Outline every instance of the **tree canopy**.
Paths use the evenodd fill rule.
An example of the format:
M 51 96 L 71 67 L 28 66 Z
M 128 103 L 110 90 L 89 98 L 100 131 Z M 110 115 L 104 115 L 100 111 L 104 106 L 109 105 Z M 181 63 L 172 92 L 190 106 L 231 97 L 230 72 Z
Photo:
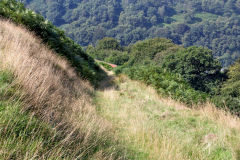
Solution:
M 34 0 L 22 0 L 26 6 L 41 14 L 58 26 L 65 30 L 69 36 L 83 46 L 91 44 L 96 45 L 97 41 L 105 37 L 113 37 L 119 41 L 122 45 L 126 46 L 147 38 L 164 37 L 172 40 L 174 43 L 183 45 L 187 47 L 194 45 L 207 47 L 213 51 L 212 54 L 219 59 L 223 66 L 227 66 L 233 63 L 240 55 L 240 19 L 239 15 L 240 11 L 240 4 L 239 0 L 184 0 L 177 1 L 169 0 L 89 0 L 60 0 L 56 1 Z
M 190 47 L 188 48 L 180 51 L 174 54 L 171 54 L 165 57 L 165 58 L 162 65 L 163 67 L 168 69 L 172 72 L 177 73 L 183 76 L 187 82 L 191 84 L 193 88 L 203 91 L 208 92 L 210 92 L 214 85 L 218 85 L 218 83 L 222 81 L 223 77 L 220 71 L 221 71 L 221 66 L 219 62 L 212 57 L 211 51 L 202 47 Z

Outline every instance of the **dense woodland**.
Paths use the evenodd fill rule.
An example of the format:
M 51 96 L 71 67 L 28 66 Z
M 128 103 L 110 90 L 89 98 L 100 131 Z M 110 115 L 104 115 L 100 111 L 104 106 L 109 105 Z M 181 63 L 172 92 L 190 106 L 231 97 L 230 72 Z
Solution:
M 44 0 L 22 0 L 28 7 L 38 12 L 58 26 L 65 30 L 67 34 L 77 42 L 83 46 L 91 44 L 95 45 L 98 40 L 104 37 L 114 37 L 124 46 L 149 38 L 162 37 L 170 39 L 176 44 L 184 45 L 186 47 L 194 45 L 207 47 L 213 51 L 212 54 L 219 59 L 223 66 L 227 66 L 233 63 L 240 54 L 240 19 L 239 15 L 240 11 L 240 0 L 180 0 L 176 1 L 172 0 L 88 0 L 60 0 L 56 1 Z

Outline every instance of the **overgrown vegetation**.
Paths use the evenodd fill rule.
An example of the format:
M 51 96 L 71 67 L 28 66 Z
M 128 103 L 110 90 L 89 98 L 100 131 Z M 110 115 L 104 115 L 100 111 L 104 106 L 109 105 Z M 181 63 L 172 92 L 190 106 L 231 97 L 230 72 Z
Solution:
M 111 63 L 118 65 L 123 65 L 124 63 L 128 61 L 129 57 L 127 52 L 122 50 L 124 49 L 117 40 L 114 40 L 116 39 L 106 37 L 106 38 L 103 39 L 98 41 L 96 47 L 89 45 L 86 50 L 87 53 L 94 58 L 99 60 Z
M 220 95 L 215 97 L 214 102 L 219 106 L 224 107 L 228 106 L 231 112 L 240 116 L 240 58 L 236 63 L 229 68 L 229 72 L 228 73 L 229 79 L 224 83 L 222 89 L 221 87 Z
M 155 90 L 139 82 L 130 80 L 123 75 L 106 77 L 101 83 L 101 87 L 95 92 L 86 78 L 95 84 L 99 79 L 100 69 L 95 63 L 93 59 L 84 52 L 81 47 L 65 36 L 63 32 L 55 27 L 38 14 L 26 9 L 19 3 L 13 0 L 1 0 L 0 5 L 0 15 L 5 19 L 12 20 L 0 20 L 0 159 L 70 159 L 97 160 L 114 159 L 131 159 L 142 160 L 167 159 L 190 160 L 194 159 L 211 160 L 221 159 L 238 160 L 240 156 L 240 135 L 239 118 L 206 102 L 213 102 L 218 106 L 240 117 L 240 59 L 224 73 L 219 61 L 215 60 L 210 50 L 202 47 L 187 47 L 179 46 L 166 39 L 158 38 L 141 41 L 123 48 L 118 41 L 112 38 L 105 38 L 97 43 L 96 47 L 88 46 L 87 53 L 95 58 L 109 62 L 96 61 L 110 70 L 112 63 L 122 66 L 115 69 L 116 73 L 125 73 L 132 79 L 141 81 L 148 85 L 153 86 Z M 197 23 L 203 15 L 199 14 L 196 18 L 187 13 L 182 13 L 187 15 L 183 19 L 189 24 Z M 163 7 L 158 10 L 162 15 L 167 11 L 170 16 L 174 16 L 174 8 L 167 8 Z M 124 1 L 121 5 L 130 4 L 134 1 Z M 164 23 L 168 23 L 172 19 L 166 19 L 162 16 Z M 222 16 L 229 16 L 225 13 L 215 12 Z M 73 1 L 68 7 L 76 7 Z M 238 13 L 234 10 L 230 10 L 229 14 Z M 46 3 L 58 4 L 47 0 Z M 211 20 L 211 14 L 206 14 Z M 226 2 L 232 9 L 231 3 Z M 175 16 L 175 20 L 182 17 Z M 189 105 L 196 108 L 189 109 Z M 238 1 L 233 1 L 236 6 Z M 119 4 L 115 0 L 113 4 Z M 182 102 L 177 102 L 172 99 Z
M 80 76 L 87 79 L 91 81 L 95 84 L 100 76 L 99 77 L 100 68 L 95 64 L 93 59 L 85 53 L 79 45 L 65 35 L 64 31 L 63 31 L 56 27 L 50 22 L 44 19 L 41 15 L 37 14 L 33 11 L 24 8 L 23 4 L 19 3 L 14 0 L 2 0 L 0 3 L 0 16 L 3 18 L 9 19 L 15 23 L 24 26 L 35 33 L 42 41 L 57 53 L 62 56 L 66 57 L 73 67 L 78 71 Z
M 239 49 L 240 23 L 239 16 L 240 4 L 239 0 L 182 0 L 178 1 L 168 0 L 108 0 L 91 0 L 87 1 L 77 0 L 62 0 L 56 1 L 34 0 L 21 0 L 28 7 L 38 12 L 58 26 L 65 30 L 68 35 L 81 45 L 86 46 L 90 44 L 96 45 L 97 41 L 105 37 L 113 37 L 118 40 L 125 46 L 147 38 L 162 37 L 170 39 L 175 43 L 182 44 L 186 47 L 194 45 L 207 47 L 213 51 L 213 55 L 218 58 L 223 65 L 227 66 L 233 63 L 240 54 Z
M 214 58 L 211 50 L 203 47 L 189 47 L 185 48 L 177 45 L 166 39 L 160 38 L 156 38 L 137 42 L 138 43 L 125 47 L 118 47 L 123 49 L 121 50 L 117 50 L 119 56 L 125 54 L 128 58 L 114 70 L 117 74 L 124 73 L 132 79 L 139 80 L 154 87 L 162 96 L 168 96 L 174 99 L 188 104 L 189 106 L 210 101 L 218 107 L 224 108 L 231 111 L 233 113 L 239 115 L 240 104 L 239 101 L 238 83 L 239 79 L 237 74 L 239 61 L 229 69 L 229 73 L 227 75 L 227 70 L 224 71 L 219 61 Z M 117 61 L 111 59 L 112 55 L 110 54 L 101 54 L 101 50 L 97 50 L 102 44 L 113 43 L 103 38 L 104 43 L 100 43 L 97 47 L 89 46 L 87 50 L 87 53 L 103 59 L 111 64 Z M 112 51 L 112 48 L 104 50 L 104 53 L 108 53 Z

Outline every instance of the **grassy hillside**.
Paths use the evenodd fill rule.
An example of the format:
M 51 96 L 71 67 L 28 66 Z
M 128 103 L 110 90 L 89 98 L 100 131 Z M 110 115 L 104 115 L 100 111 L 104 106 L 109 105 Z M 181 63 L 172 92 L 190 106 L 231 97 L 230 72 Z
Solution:
M 58 54 L 66 58 L 82 78 L 90 80 L 95 85 L 100 78 L 101 72 L 100 68 L 95 64 L 93 59 L 84 52 L 81 46 L 75 43 L 75 42 L 65 35 L 64 31 L 63 31 L 56 27 L 50 22 L 44 19 L 41 15 L 37 14 L 33 11 L 25 8 L 23 4 L 18 2 L 14 0 L 2 0 L 0 3 L 0 14 L 1 18 L 9 19 L 15 23 L 21 25 L 25 26 L 28 30 L 32 31 L 36 36 L 42 40 L 42 42 L 53 50 Z
M 117 129 L 116 135 L 121 137 L 122 142 L 132 149 L 135 153 L 132 159 L 143 160 L 149 159 L 150 160 L 228 160 L 240 160 L 240 122 L 239 118 L 235 117 L 224 111 L 218 110 L 212 104 L 205 104 L 201 106 L 195 106 L 199 109 L 190 109 L 185 106 L 170 99 L 161 98 L 154 89 L 136 81 L 130 80 L 124 76 L 120 75 L 115 79 L 116 87 L 111 87 L 97 93 L 96 102 L 99 112 L 102 116 L 107 118 Z
M 229 105 L 234 101 L 234 105 L 226 106 L 234 113 L 239 114 L 239 60 L 229 69 L 227 81 L 220 71 L 221 67 L 218 61 L 214 60 L 210 50 L 200 47 L 192 47 L 186 48 L 176 45 L 169 40 L 158 38 L 143 41 L 128 47 L 122 47 L 119 42 L 111 38 L 104 38 L 95 48 L 89 45 L 87 52 L 97 58 L 121 65 L 118 71 L 128 74 L 130 78 L 135 79 L 141 82 L 131 80 L 122 75 L 115 76 L 111 71 L 108 76 L 96 65 L 94 60 L 84 52 L 80 46 L 65 36 L 63 32 L 47 21 L 41 16 L 25 8 L 14 0 L 1 0 L 0 5 L 0 32 L 0 159 L 7 160 L 39 159 L 43 160 L 54 159 L 58 160 L 62 159 L 97 160 L 156 160 L 160 159 L 183 160 L 240 160 L 240 119 L 223 110 L 218 109 L 213 105 L 206 103 L 211 97 L 218 96 L 218 102 L 223 105 L 221 96 L 225 97 Z M 192 108 L 167 98 L 167 96 L 189 104 Z M 99 63 L 109 67 L 110 64 L 99 61 Z M 97 83 L 101 83 L 97 89 L 92 86 Z M 199 17 L 212 15 L 207 14 L 203 15 L 198 14 Z M 104 74 L 106 79 L 99 81 Z M 141 83 L 153 86 L 156 90 Z M 166 98 L 160 97 L 159 93 Z
M 88 82 L 80 78 L 67 60 L 57 55 L 51 50 L 44 46 L 39 39 L 25 29 L 9 22 L 0 20 L 0 25 L 0 120 L 0 159 L 20 159 L 96 159 L 116 159 L 120 158 L 124 159 L 124 151 L 113 135 L 114 131 L 111 126 L 111 124 L 99 116 L 96 112 L 92 100 L 94 90 Z
M 200 106 L 196 109 L 190 109 L 183 105 L 172 100 L 159 97 L 155 90 L 141 83 L 130 80 L 124 76 L 115 77 L 110 75 L 103 80 L 98 90 L 94 90 L 88 82 L 80 78 L 69 62 L 64 58 L 59 56 L 43 44 L 40 40 L 27 30 L 8 21 L 0 20 L 0 125 L 0 159 L 6 160 L 15 159 L 64 159 L 103 160 L 110 159 L 152 160 L 156 159 L 191 160 L 217 160 L 221 159 L 240 160 L 240 138 L 239 118 L 235 117 L 224 111 L 218 110 L 210 104 Z

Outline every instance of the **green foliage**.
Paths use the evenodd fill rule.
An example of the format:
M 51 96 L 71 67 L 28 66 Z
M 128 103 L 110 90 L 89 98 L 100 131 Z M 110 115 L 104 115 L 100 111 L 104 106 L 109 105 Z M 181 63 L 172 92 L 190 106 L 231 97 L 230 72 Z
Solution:
M 161 95 L 165 96 L 169 96 L 174 99 L 185 103 L 189 105 L 195 104 L 202 103 L 206 101 L 208 97 L 208 94 L 204 93 L 205 92 L 198 91 L 193 88 L 182 78 L 180 74 L 176 74 L 166 71 L 166 70 L 159 67 L 153 66 L 136 66 L 128 69 L 123 69 L 123 72 L 128 75 L 131 79 L 138 80 L 139 80 L 145 83 L 154 87 Z
M 218 61 L 213 58 L 211 51 L 205 48 L 201 47 L 194 47 L 184 48 L 180 46 L 173 44 L 170 40 L 158 38 L 140 41 L 133 45 L 129 47 L 129 53 L 130 57 L 129 61 L 122 66 L 114 69 L 115 73 L 126 73 L 130 78 L 142 81 L 146 83 L 155 87 L 159 93 L 163 95 L 168 96 L 185 103 L 190 104 L 203 103 L 209 98 L 208 100 L 216 94 L 219 94 L 220 86 L 226 78 L 225 74 L 220 72 L 222 67 Z
M 105 42 L 110 42 L 107 40 L 110 40 L 112 44 L 112 41 L 117 42 L 117 41 L 111 38 L 104 38 L 103 40 L 99 41 L 99 43 L 95 48 L 91 45 L 88 46 L 86 51 L 88 54 L 96 59 L 104 61 L 118 65 L 133 66 L 133 65 L 146 64 L 160 64 L 162 61 L 163 57 L 171 53 L 175 53 L 177 51 L 182 49 L 183 48 L 177 45 L 176 45 L 170 40 L 163 38 L 155 38 L 137 42 L 137 43 L 124 48 L 120 45 L 115 45 L 119 47 L 105 47 L 107 46 Z M 122 51 L 118 49 L 122 47 Z M 114 46 L 112 45 L 108 45 L 109 46 Z M 116 44 L 118 43 L 113 43 Z
M 186 81 L 194 88 L 205 92 L 210 92 L 214 90 L 215 87 L 219 85 L 222 80 L 223 82 L 223 74 L 219 71 L 221 71 L 221 66 L 219 62 L 213 58 L 213 57 L 210 50 L 200 47 L 190 47 L 188 48 L 180 51 L 174 54 L 169 54 L 171 55 L 166 56 L 162 64 L 162 67 L 167 69 L 172 72 L 177 73 L 178 73 L 183 76 Z
M 101 65 L 108 70 L 111 71 L 113 70 L 113 67 L 106 63 L 102 62 L 98 62 L 99 65 Z
M 240 116 L 240 58 L 236 63 L 229 68 L 229 70 L 228 74 L 229 78 L 224 84 L 221 90 L 221 94 L 220 99 L 217 99 L 216 97 L 215 101 L 218 106 L 223 107 L 227 106 L 230 111 Z
M 60 0 L 56 1 L 34 0 L 22 0 L 27 7 L 31 8 L 40 13 L 55 24 L 65 30 L 68 35 L 80 44 L 84 46 L 91 44 L 96 45 L 97 41 L 105 37 L 114 37 L 123 45 L 128 45 L 147 38 L 162 37 L 170 39 L 175 43 L 182 44 L 187 47 L 195 45 L 207 47 L 213 50 L 214 56 L 220 58 L 220 62 L 225 66 L 231 65 L 240 55 L 239 47 L 240 39 L 239 40 L 240 32 L 239 17 L 240 9 L 239 0 L 183 0 L 179 1 L 167 0 L 143 0 L 139 1 L 135 0 L 94 0 L 89 1 L 75 0 Z M 184 23 L 185 27 L 178 25 Z
M 118 65 L 122 65 L 128 61 L 129 59 L 129 53 L 125 52 L 117 51 L 111 50 L 113 51 L 106 51 L 106 52 L 109 56 L 105 58 L 105 61 L 108 62 Z
M 130 53 L 130 59 L 128 63 L 130 66 L 141 64 L 146 64 L 159 63 L 163 57 L 172 52 L 174 52 L 181 48 L 181 47 L 176 45 L 172 43 L 172 41 L 167 39 L 161 38 L 156 38 L 154 39 L 150 39 L 142 41 L 140 41 L 135 44 L 131 46 Z
M 102 39 L 97 42 L 97 44 L 96 49 L 99 50 L 121 50 L 121 46 L 120 44 L 116 39 L 108 37 L 106 37 Z
M 101 40 L 98 43 L 96 47 L 94 47 L 91 45 L 88 46 L 86 50 L 87 53 L 92 57 L 98 60 L 104 61 L 110 63 L 118 65 L 122 65 L 129 60 L 129 53 L 125 51 L 122 51 L 123 48 L 122 47 L 115 39 L 111 38 L 105 38 Z
M 240 116 L 240 98 L 238 97 L 233 97 L 229 95 L 225 94 L 227 93 L 222 93 L 222 94 L 214 96 L 211 100 L 211 102 L 215 104 L 218 107 L 228 111 L 235 115 Z
M 223 107 L 227 106 L 232 113 L 240 115 L 239 99 L 239 78 L 240 80 L 239 71 L 240 61 L 230 68 L 229 75 L 230 79 L 222 86 L 222 85 L 227 78 L 226 72 L 221 72 L 221 64 L 213 56 L 211 50 L 201 47 L 192 47 L 186 48 L 173 44 L 170 40 L 158 38 L 140 41 L 133 45 L 128 46 L 127 51 L 129 56 L 129 60 L 121 66 L 114 69 L 116 74 L 123 73 L 127 74 L 130 78 L 142 81 L 149 85 L 154 86 L 161 95 L 169 96 L 175 99 L 190 105 L 193 104 L 206 102 L 207 99 L 217 105 L 215 106 Z M 114 62 L 114 60 L 110 60 L 111 57 L 109 53 L 113 51 L 110 50 L 97 51 L 94 47 L 90 46 L 88 51 L 95 50 L 94 55 L 99 58 L 104 57 L 104 59 L 110 62 Z M 185 26 L 180 26 L 184 31 Z M 111 56 L 114 57 L 118 60 L 118 56 Z
M 98 77 L 99 66 L 95 65 L 94 60 L 85 53 L 80 46 L 73 41 L 65 35 L 63 31 L 59 29 L 46 20 L 41 16 L 30 10 L 24 8 L 22 4 L 17 2 L 14 0 L 2 0 L 0 3 L 0 15 L 4 18 L 10 19 L 14 22 L 25 26 L 31 31 L 33 31 L 36 35 L 42 39 L 42 41 L 59 54 L 67 58 L 80 74 L 84 78 L 88 79 L 94 83 L 96 82 L 99 76 Z
M 233 97 L 239 97 L 240 99 L 240 58 L 234 65 L 229 68 L 229 70 L 228 74 L 229 78 L 225 84 L 224 85 L 222 89 L 223 93 L 229 95 Z

